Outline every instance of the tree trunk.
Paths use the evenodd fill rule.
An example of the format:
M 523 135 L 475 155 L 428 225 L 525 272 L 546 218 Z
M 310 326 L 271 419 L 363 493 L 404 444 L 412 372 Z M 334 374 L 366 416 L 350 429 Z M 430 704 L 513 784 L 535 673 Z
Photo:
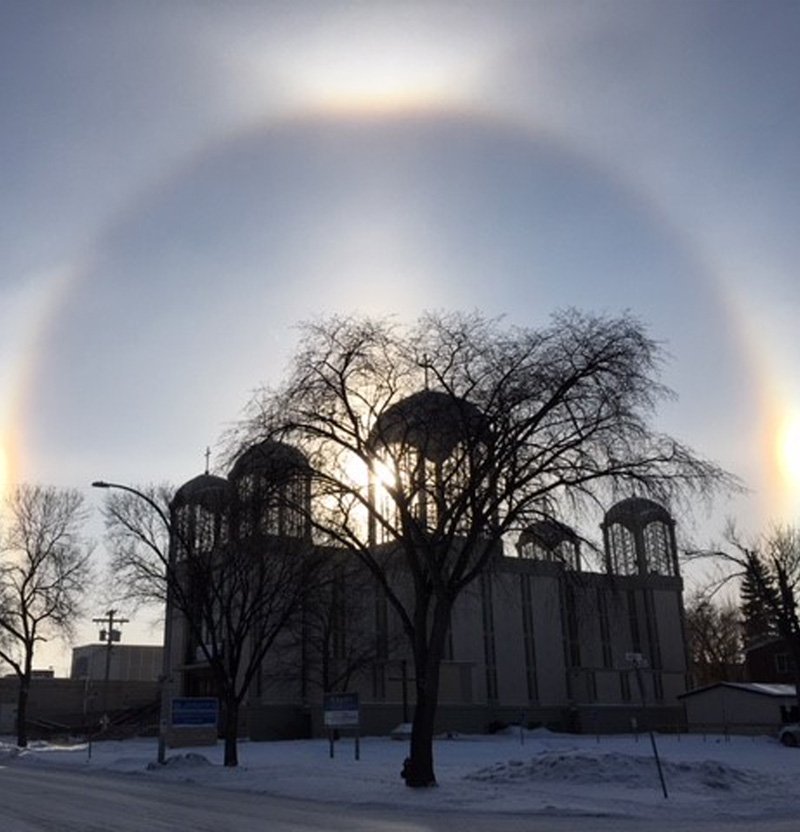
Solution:
M 16 731 L 17 735 L 17 745 L 20 747 L 27 747 L 28 743 L 27 730 L 27 709 L 29 694 L 30 680 L 30 676 L 19 676 L 19 684 L 17 702 Z
M 225 719 L 223 728 L 224 748 L 224 767 L 236 767 L 238 764 L 238 726 L 239 704 L 236 700 L 225 701 Z
M 416 686 L 417 700 L 414 712 L 410 748 L 410 755 L 403 769 L 403 775 L 407 786 L 416 788 L 436 786 L 433 762 L 433 751 L 432 747 L 436 712 L 438 704 L 438 667 L 436 673 L 436 689 L 433 694 L 418 682 Z
M 403 767 L 403 776 L 407 786 L 415 788 L 436 786 L 433 759 L 433 740 L 436 714 L 438 706 L 440 667 L 447 633 L 450 621 L 450 605 L 438 604 L 435 608 L 433 621 L 429 638 L 422 637 L 422 641 L 415 641 L 416 701 L 412 725 L 410 755 Z

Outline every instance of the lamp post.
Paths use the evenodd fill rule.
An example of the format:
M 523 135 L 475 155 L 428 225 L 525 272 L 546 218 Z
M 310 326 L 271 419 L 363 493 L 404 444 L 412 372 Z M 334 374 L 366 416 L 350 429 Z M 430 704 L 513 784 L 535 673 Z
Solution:
M 156 513 L 164 524 L 169 537 L 166 564 L 166 595 L 162 666 L 160 681 L 160 695 L 157 763 L 164 764 L 166 760 L 167 731 L 170 702 L 168 682 L 171 674 L 171 653 L 173 633 L 172 618 L 172 587 L 174 576 L 174 560 L 173 529 L 169 518 L 162 509 L 151 497 L 135 488 L 123 484 L 99 480 L 92 482 L 92 487 L 106 489 L 114 489 L 128 492 L 147 503 Z

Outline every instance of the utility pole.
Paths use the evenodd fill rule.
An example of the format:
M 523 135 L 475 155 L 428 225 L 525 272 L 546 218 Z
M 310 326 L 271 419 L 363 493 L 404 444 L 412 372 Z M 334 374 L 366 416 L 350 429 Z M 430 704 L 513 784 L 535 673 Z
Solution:
M 116 618 L 117 610 L 108 610 L 103 618 L 93 618 L 93 623 L 105 625 L 105 628 L 100 630 L 99 636 L 99 640 L 106 644 L 103 705 L 103 710 L 107 715 L 108 707 L 111 655 L 114 642 L 119 642 L 121 638 L 121 631 L 117 628 L 125 623 L 128 623 L 128 619 L 120 618 Z

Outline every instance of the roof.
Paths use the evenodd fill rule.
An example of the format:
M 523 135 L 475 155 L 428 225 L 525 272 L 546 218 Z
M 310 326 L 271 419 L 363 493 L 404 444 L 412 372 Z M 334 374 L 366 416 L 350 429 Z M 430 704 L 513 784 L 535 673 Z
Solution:
M 537 543 L 549 550 L 553 550 L 564 541 L 578 542 L 578 536 L 572 528 L 552 518 L 545 518 L 534 523 L 521 532 L 519 539 L 518 547 L 530 542 Z
M 777 698 L 796 698 L 797 692 L 794 684 L 780 684 L 753 682 L 746 683 L 724 682 L 720 682 L 699 688 L 680 694 L 678 698 L 684 698 L 704 693 L 719 688 L 726 687 L 757 695 L 762 695 Z
M 185 505 L 200 505 L 209 510 L 215 511 L 223 507 L 228 497 L 229 491 L 229 485 L 228 481 L 220 477 L 205 473 L 193 478 L 182 485 L 176 492 L 171 503 L 172 507 L 176 508 Z
M 441 462 L 451 455 L 457 444 L 462 441 L 472 439 L 486 431 L 486 420 L 478 408 L 464 399 L 442 391 L 421 390 L 399 401 L 387 408 L 378 418 L 370 433 L 369 442 L 372 447 L 407 444 L 421 452 L 425 458 L 435 462 Z
M 243 475 L 256 472 L 261 473 L 270 479 L 283 480 L 295 474 L 309 472 L 309 464 L 304 454 L 298 449 L 288 444 L 274 440 L 266 440 L 249 447 L 239 456 L 231 469 L 229 476 L 231 480 L 235 480 Z
M 667 509 L 655 501 L 641 497 L 631 497 L 619 501 L 606 512 L 604 524 L 609 524 L 617 522 L 625 524 L 631 522 L 646 524 L 654 520 L 658 520 L 671 523 L 672 519 Z
M 757 641 L 743 647 L 743 651 L 747 653 L 770 647 L 774 647 L 780 649 L 787 649 L 785 640 L 778 636 L 765 636 Z

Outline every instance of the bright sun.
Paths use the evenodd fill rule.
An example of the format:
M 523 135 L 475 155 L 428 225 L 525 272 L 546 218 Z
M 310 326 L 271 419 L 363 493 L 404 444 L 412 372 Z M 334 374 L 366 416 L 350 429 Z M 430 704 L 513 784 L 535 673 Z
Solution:
M 294 39 L 267 50 L 259 43 L 253 51 L 240 56 L 256 81 L 252 88 L 261 90 L 261 96 L 283 96 L 276 100 L 291 101 L 294 108 L 325 112 L 368 112 L 459 105 L 478 89 L 482 70 L 492 63 L 497 45 L 488 34 L 478 42 L 455 31 L 446 39 L 431 36 L 424 31 L 410 32 L 405 26 L 398 27 L 392 16 L 355 14 L 344 11 L 333 25 L 320 34 L 307 33 L 300 47 Z
M 800 414 L 794 414 L 785 420 L 779 431 L 777 443 L 777 456 L 780 469 L 786 484 L 795 487 L 800 487 Z

